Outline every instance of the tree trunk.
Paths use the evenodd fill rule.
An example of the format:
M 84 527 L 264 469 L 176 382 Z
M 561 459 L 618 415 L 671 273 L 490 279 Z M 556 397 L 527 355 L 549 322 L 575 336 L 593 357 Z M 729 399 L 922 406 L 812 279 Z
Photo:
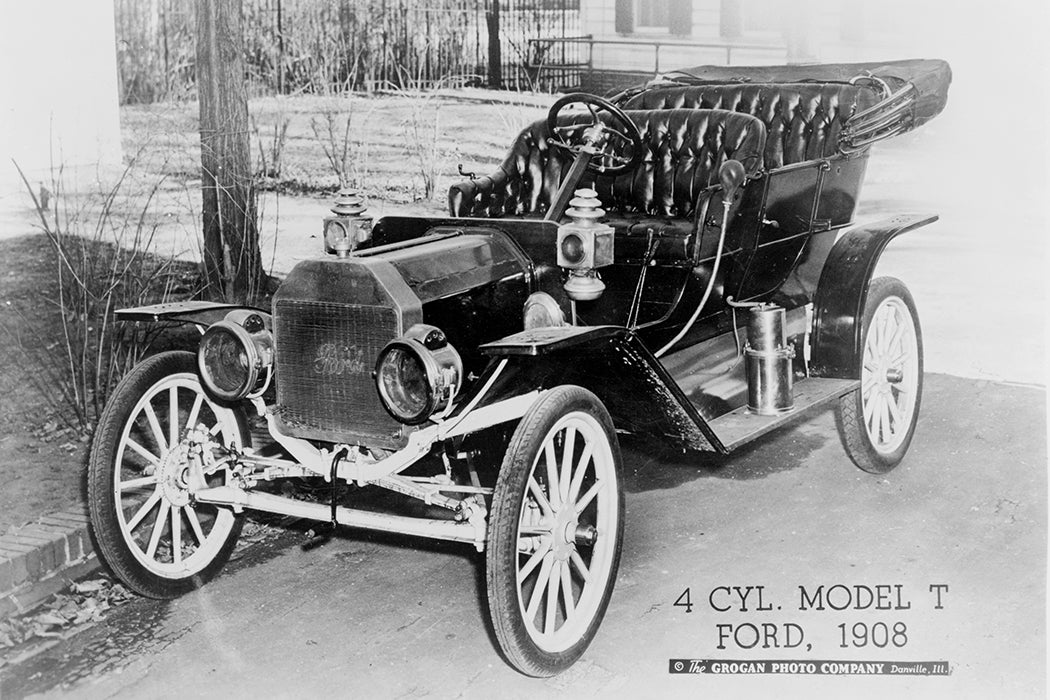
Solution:
M 198 0 L 197 25 L 197 80 L 200 108 L 204 256 L 205 272 L 210 297 L 233 303 L 252 303 L 263 293 L 263 275 L 256 224 L 256 207 L 250 160 L 247 103 L 243 64 L 241 0 Z

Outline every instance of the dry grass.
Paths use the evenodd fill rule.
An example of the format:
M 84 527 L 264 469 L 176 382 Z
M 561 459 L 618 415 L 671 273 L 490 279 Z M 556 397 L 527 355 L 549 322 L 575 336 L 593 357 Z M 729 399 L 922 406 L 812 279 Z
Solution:
M 486 175 L 500 163 L 518 131 L 532 121 L 543 117 L 546 110 L 534 99 L 515 104 L 513 95 L 504 95 L 506 103 L 414 93 L 355 95 L 272 97 L 251 100 L 249 108 L 261 141 L 252 143 L 252 154 L 265 153 L 265 162 L 257 162 L 257 169 L 273 169 L 276 133 L 280 132 L 279 173 L 262 184 L 287 193 L 326 193 L 338 188 L 340 177 L 356 184 L 367 198 L 403 203 L 429 196 L 440 200 L 451 184 L 461 179 L 456 170 L 460 162 L 466 170 Z M 199 141 L 196 103 L 186 102 L 122 107 L 122 129 L 125 152 L 165 153 L 160 174 L 191 183 L 199 177 Z

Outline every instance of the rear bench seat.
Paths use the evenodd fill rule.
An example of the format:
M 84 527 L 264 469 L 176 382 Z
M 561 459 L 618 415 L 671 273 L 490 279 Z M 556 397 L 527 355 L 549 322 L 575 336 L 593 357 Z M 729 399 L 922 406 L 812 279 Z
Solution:
M 877 103 L 880 97 L 870 85 L 852 85 L 844 83 L 783 83 L 779 84 L 744 84 L 655 86 L 628 98 L 619 106 L 628 110 L 678 109 L 723 109 L 755 116 L 763 122 L 767 134 L 763 156 L 765 168 L 770 170 L 783 166 L 836 155 L 840 131 L 852 115 Z
M 700 192 L 717 182 L 718 169 L 726 159 L 740 160 L 750 177 L 762 169 L 766 130 L 761 121 L 751 115 L 718 109 L 658 109 L 626 111 L 639 129 L 645 151 L 644 162 L 635 169 L 617 176 L 585 174 L 580 186 L 594 187 L 608 214 L 605 220 L 621 234 L 644 233 L 652 229 L 656 235 L 672 239 L 660 247 L 662 255 L 687 255 L 694 230 L 695 209 Z M 492 175 L 452 185 L 449 194 L 450 214 L 463 217 L 540 217 L 547 211 L 571 162 L 566 152 L 548 147 L 545 122 L 539 121 L 521 131 L 504 161 Z

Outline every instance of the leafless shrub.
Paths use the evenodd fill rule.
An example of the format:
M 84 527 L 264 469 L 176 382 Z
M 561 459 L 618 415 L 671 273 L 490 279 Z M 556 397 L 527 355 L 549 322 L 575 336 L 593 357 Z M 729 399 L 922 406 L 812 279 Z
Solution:
M 278 112 L 274 117 L 273 124 L 263 132 L 254 116 L 251 117 L 252 128 L 258 155 L 254 174 L 257 180 L 268 181 L 280 181 L 282 175 L 284 150 L 291 119 Z
M 77 197 L 65 191 L 61 166 L 51 172 L 49 207 L 45 208 L 19 167 L 19 171 L 39 214 L 40 225 L 52 250 L 55 275 L 56 298 L 40 298 L 37 303 L 50 304 L 52 308 L 17 310 L 23 322 L 16 327 L 3 323 L 3 330 L 15 339 L 27 376 L 62 421 L 74 428 L 87 432 L 95 424 L 109 394 L 121 377 L 143 356 L 161 331 L 157 327 L 113 322 L 115 309 L 192 296 L 197 274 L 181 275 L 172 258 L 160 258 L 150 253 L 157 225 L 149 223 L 148 210 L 164 179 L 157 180 L 144 194 L 125 192 L 131 165 L 127 166 L 114 186 L 100 189 L 97 195 Z M 50 338 L 34 321 L 39 316 L 58 313 L 59 338 Z M 118 212 L 132 201 L 138 215 L 129 217 Z
M 427 97 L 411 97 L 411 113 L 403 124 L 408 152 L 416 164 L 416 169 L 423 183 L 424 199 L 431 199 L 435 191 L 440 155 L 438 144 L 440 135 L 439 124 L 440 105 Z
M 338 179 L 340 187 L 350 185 L 350 165 L 353 154 L 352 142 L 350 137 L 352 122 L 352 112 L 346 114 L 343 130 L 339 128 L 341 115 L 335 109 L 327 108 L 321 112 L 323 124 L 315 117 L 311 117 L 310 124 L 314 137 L 321 146 L 330 168 Z
M 402 131 L 404 135 L 407 154 L 414 163 L 423 186 L 423 198 L 429 200 L 435 194 L 440 162 L 445 155 L 439 147 L 441 135 L 440 124 L 440 111 L 441 103 L 437 89 L 447 86 L 447 81 L 442 81 L 432 90 L 416 90 L 410 91 L 395 85 L 390 86 L 409 106 L 409 114 L 402 122 Z M 423 81 L 417 75 L 413 75 L 406 69 L 402 68 L 400 83 L 404 85 L 421 85 Z
M 320 145 L 331 170 L 338 180 L 339 187 L 363 187 L 367 177 L 365 128 L 370 112 L 358 119 L 353 100 L 334 98 L 325 99 L 324 107 L 320 111 L 320 118 L 312 117 L 310 121 L 311 130 L 315 139 Z

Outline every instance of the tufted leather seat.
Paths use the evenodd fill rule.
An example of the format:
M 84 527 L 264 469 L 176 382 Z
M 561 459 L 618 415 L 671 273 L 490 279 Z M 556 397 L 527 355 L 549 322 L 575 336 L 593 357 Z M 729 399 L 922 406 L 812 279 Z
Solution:
M 658 230 L 684 226 L 689 231 L 698 196 L 707 187 L 717 183 L 718 169 L 726 159 L 740 160 L 750 175 L 762 169 L 762 155 L 766 138 L 764 125 L 753 116 L 722 110 L 694 109 L 662 109 L 627 111 L 639 129 L 645 151 L 644 161 L 635 169 L 618 176 L 586 174 L 581 184 L 594 187 L 605 207 L 611 214 L 610 220 L 619 230 L 632 229 L 643 219 L 652 221 Z M 508 155 L 493 175 L 453 185 L 449 193 L 450 213 L 454 216 L 486 217 L 527 216 L 542 215 L 550 205 L 571 162 L 566 153 L 548 146 L 545 122 L 531 124 L 519 134 Z
M 767 134 L 764 153 L 764 164 L 767 169 L 835 155 L 841 129 L 852 115 L 875 104 L 879 97 L 871 87 L 838 83 L 786 83 L 782 84 L 728 84 L 720 85 L 656 86 L 631 97 L 621 105 L 625 109 L 721 109 L 753 115 L 765 123 Z

